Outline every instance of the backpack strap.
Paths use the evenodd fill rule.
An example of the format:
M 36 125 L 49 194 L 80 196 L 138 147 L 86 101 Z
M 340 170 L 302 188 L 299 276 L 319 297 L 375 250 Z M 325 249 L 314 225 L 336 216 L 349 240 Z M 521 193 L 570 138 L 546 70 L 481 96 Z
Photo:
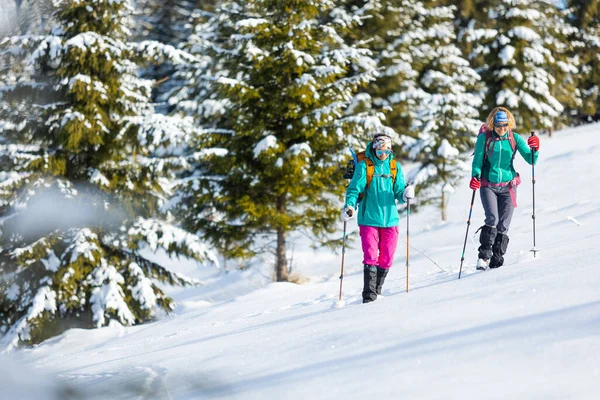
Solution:
M 395 184 L 397 173 L 397 163 L 395 159 L 392 159 L 390 162 L 390 171 L 392 176 L 393 182 L 393 184 Z
M 483 134 L 486 138 L 484 145 L 484 156 L 483 161 L 485 162 L 488 156 L 489 148 L 491 143 L 492 137 L 491 133 L 487 130 L 487 127 L 484 123 L 480 128 L 478 134 L 478 136 Z
M 360 152 L 356 154 L 356 159 L 357 163 L 359 163 L 364 160 L 366 164 L 366 188 L 369 188 L 371 182 L 374 175 L 374 165 L 373 161 L 368 158 L 365 151 Z
M 490 152 L 490 148 L 493 141 L 493 136 L 491 131 L 487 130 L 487 128 L 485 128 L 483 132 L 485 135 L 486 139 L 484 147 L 484 161 L 491 156 Z M 482 128 L 486 126 L 484 124 Z M 493 148 L 492 146 L 492 150 L 493 152 Z
M 365 159 L 366 165 L 366 188 L 369 188 L 371 182 L 374 175 L 374 164 L 372 160 L 365 156 L 364 161 Z
M 492 140 L 492 134 L 488 131 L 487 127 L 484 123 L 480 128 L 478 135 L 485 135 L 484 151 L 481 170 L 481 175 L 480 180 L 486 177 L 489 171 L 489 165 L 488 156 L 489 150 Z
M 509 142 L 513 151 L 512 159 L 511 162 L 511 166 L 513 162 L 517 152 L 517 147 L 515 138 L 513 133 L 512 130 L 509 130 L 508 135 Z

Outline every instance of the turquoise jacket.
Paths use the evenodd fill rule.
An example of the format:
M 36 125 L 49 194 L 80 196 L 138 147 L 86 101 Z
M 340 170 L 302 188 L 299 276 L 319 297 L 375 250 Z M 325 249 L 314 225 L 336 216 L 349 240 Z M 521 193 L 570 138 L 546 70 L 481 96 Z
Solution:
M 377 227 L 391 227 L 399 225 L 399 215 L 396 206 L 395 199 L 404 204 L 402 197 L 405 186 L 405 178 L 399 163 L 397 161 L 397 174 L 395 182 L 393 182 L 390 169 L 390 162 L 394 156 L 393 152 L 383 161 L 377 158 L 371 148 L 371 143 L 367 144 L 366 156 L 373 161 L 374 167 L 374 174 L 371 182 L 369 188 L 366 188 L 366 163 L 364 160 L 359 163 L 356 168 L 352 179 L 346 191 L 346 205 L 355 208 L 360 193 L 364 193 L 364 196 L 360 203 L 358 211 L 358 224 L 363 225 Z
M 509 139 L 508 133 L 501 138 L 495 131 L 492 135 L 493 139 L 490 145 L 486 166 L 483 165 L 484 151 L 486 136 L 485 134 L 480 134 L 477 139 L 475 146 L 474 156 L 472 164 L 472 176 L 476 176 L 482 179 L 486 179 L 492 183 L 504 183 L 509 182 L 516 177 L 517 173 L 514 168 L 513 163 L 513 151 Z M 525 140 L 517 133 L 513 133 L 514 135 L 517 150 L 530 165 L 532 161 L 532 151 Z M 534 152 L 534 162 L 537 162 L 538 152 Z

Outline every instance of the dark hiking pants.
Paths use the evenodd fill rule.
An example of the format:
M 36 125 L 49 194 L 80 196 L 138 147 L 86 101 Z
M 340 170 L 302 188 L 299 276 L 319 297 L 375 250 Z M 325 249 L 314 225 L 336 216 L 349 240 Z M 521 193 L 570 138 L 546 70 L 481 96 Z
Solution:
M 479 254 L 479 258 L 486 259 L 490 259 L 490 268 L 498 267 L 502 265 L 504 261 L 503 256 L 506 252 L 509 240 L 506 234 L 509 228 L 514 210 L 513 201 L 511 196 L 509 186 L 504 187 L 482 187 L 480 191 L 481 199 L 485 214 L 485 226 L 481 228 Z M 516 188 L 513 188 L 514 193 L 516 197 Z

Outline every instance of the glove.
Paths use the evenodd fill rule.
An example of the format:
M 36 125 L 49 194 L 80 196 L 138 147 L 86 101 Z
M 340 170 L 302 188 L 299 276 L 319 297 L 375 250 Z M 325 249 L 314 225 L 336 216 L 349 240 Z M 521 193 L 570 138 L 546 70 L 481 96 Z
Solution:
M 411 185 L 407 185 L 404 190 L 402 196 L 403 201 L 405 202 L 408 200 L 410 200 L 414 199 L 415 195 L 414 187 Z
M 527 143 L 532 150 L 538 151 L 540 146 L 540 142 L 538 136 L 530 136 L 528 139 Z
M 471 179 L 469 186 L 472 190 L 476 190 L 480 188 L 481 187 L 481 183 L 478 178 L 478 177 L 473 176 Z
M 342 210 L 341 215 L 341 217 L 342 221 L 346 222 L 353 218 L 354 214 L 354 208 L 350 207 L 351 206 L 347 206 Z

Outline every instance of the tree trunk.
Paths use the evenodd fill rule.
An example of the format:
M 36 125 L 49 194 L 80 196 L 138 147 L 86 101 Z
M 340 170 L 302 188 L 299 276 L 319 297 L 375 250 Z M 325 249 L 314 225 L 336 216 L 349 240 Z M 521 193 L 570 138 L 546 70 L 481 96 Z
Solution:
M 286 245 L 285 241 L 286 237 L 286 232 L 282 229 L 278 229 L 277 234 L 276 262 L 275 274 L 277 282 L 288 281 L 288 270 L 286 254 Z
M 288 270 L 286 254 L 286 232 L 281 226 L 277 230 L 276 264 L 275 269 L 275 277 L 277 282 L 288 281 Z M 277 203 L 277 209 L 279 214 L 281 215 L 285 213 L 285 196 L 283 195 L 278 198 Z
M 444 187 L 442 187 L 441 204 L 441 213 L 442 221 L 446 221 L 447 217 L 447 213 L 446 196 L 446 192 L 444 191 Z

